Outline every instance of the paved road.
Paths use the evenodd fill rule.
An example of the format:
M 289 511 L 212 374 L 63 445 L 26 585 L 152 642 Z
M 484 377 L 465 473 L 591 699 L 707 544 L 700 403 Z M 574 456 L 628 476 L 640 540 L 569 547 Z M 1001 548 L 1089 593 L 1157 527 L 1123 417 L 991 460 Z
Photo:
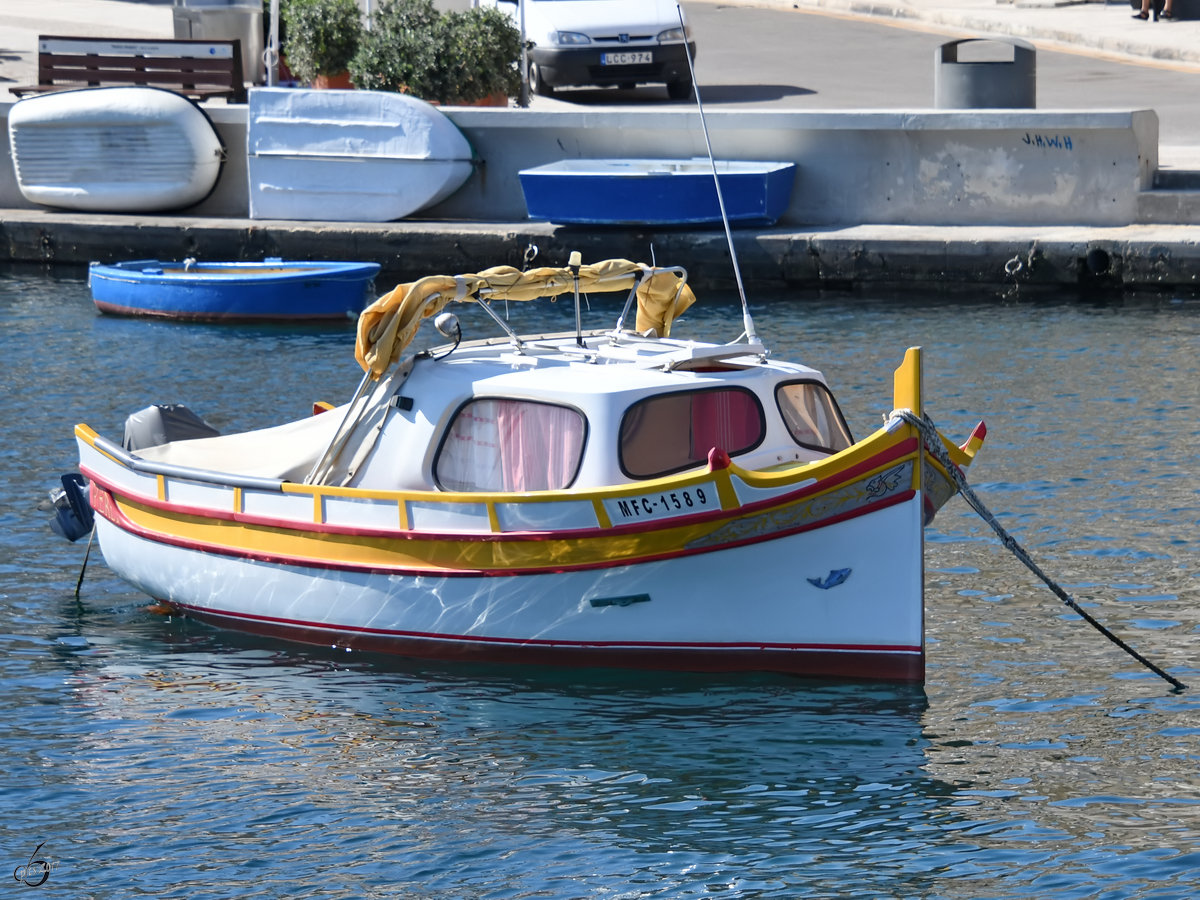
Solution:
M 754 7 L 691 1 L 685 7 L 698 44 L 697 77 L 705 104 L 797 109 L 931 108 L 934 104 L 935 53 L 944 42 L 979 33 L 951 29 L 912 20 L 895 22 L 827 11 Z M 1160 143 L 1200 148 L 1200 65 L 1115 57 L 1097 49 L 1072 52 L 1041 47 L 1037 51 L 1037 107 L 1044 109 L 1154 109 L 1160 114 Z M 554 101 L 588 105 L 620 103 L 673 105 L 662 88 L 648 87 L 633 91 L 607 90 L 560 91 Z M 1142 25 L 1105 6 L 1090 3 L 1097 15 L 1122 15 L 1131 27 Z M 1185 28 L 1195 25 L 1200 42 L 1200 23 L 1180 22 L 1158 27 Z M 535 108 L 546 104 L 538 97 Z
M 1037 45 L 1037 106 L 1043 109 L 1156 109 L 1160 119 L 1161 157 L 1200 166 L 1200 21 L 1145 23 L 1132 21 L 1127 3 L 1083 3 L 1062 7 L 990 0 L 687 0 L 685 6 L 699 45 L 697 74 L 705 104 L 806 109 L 932 108 L 936 50 L 946 41 L 985 33 L 1022 35 Z M 3 0 L 5 24 L 0 31 L 0 85 L 36 81 L 36 36 L 40 33 L 80 33 L 153 36 L 174 34 L 169 0 Z M 556 100 L 534 99 L 534 107 L 623 103 L 671 105 L 662 87 L 632 91 L 604 90 L 561 91 Z

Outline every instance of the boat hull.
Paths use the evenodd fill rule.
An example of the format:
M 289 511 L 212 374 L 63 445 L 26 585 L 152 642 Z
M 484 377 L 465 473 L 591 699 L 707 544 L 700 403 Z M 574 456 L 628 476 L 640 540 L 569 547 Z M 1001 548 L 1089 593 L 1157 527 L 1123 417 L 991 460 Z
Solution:
M 473 149 L 454 123 L 435 106 L 407 95 L 384 92 L 259 88 L 249 92 L 248 161 L 251 219 L 265 219 L 381 222 L 401 219 L 443 200 L 460 188 L 473 172 Z
M 773 225 L 788 209 L 796 165 L 782 162 L 629 159 L 597 160 L 564 160 L 518 172 L 530 217 L 565 224 L 618 225 L 702 225 L 722 223 L 722 200 L 727 221 L 743 225 Z M 719 201 L 712 166 L 716 166 L 722 193 Z
M 9 116 L 9 134 L 18 186 L 26 200 L 45 206 L 92 212 L 156 212 L 192 206 L 205 198 L 216 186 L 225 155 L 222 143 L 208 116 L 195 104 L 174 92 L 148 87 L 99 87 L 55 92 L 23 99 L 13 106 Z
M 954 493 L 945 474 L 923 452 L 910 426 L 896 422 L 845 452 L 789 473 L 756 473 L 715 458 L 706 470 L 584 494 L 465 495 L 364 491 L 257 479 L 222 484 L 140 461 L 80 426 L 77 435 L 104 558 L 116 574 L 175 610 L 223 626 L 310 643 L 435 658 L 710 671 L 756 670 L 839 677 L 920 680 L 923 676 L 923 529 L 934 511 Z
M 767 670 L 800 674 L 895 680 L 923 679 L 921 535 L 921 499 L 915 496 L 852 520 L 774 540 L 642 563 L 523 575 L 405 573 L 358 566 L 286 563 L 234 553 L 213 553 L 137 535 L 102 517 L 99 538 L 108 565 L 140 589 L 182 613 L 225 627 L 308 643 L 427 658 L 702 671 Z M 838 571 L 848 572 L 841 583 L 822 587 Z
M 128 316 L 146 316 L 199 321 L 277 321 L 344 320 L 357 316 L 370 298 L 369 291 L 380 266 L 376 263 L 267 260 L 260 262 L 181 263 L 152 260 L 130 261 L 109 265 L 92 263 L 89 269 L 89 284 L 96 307 L 103 313 Z

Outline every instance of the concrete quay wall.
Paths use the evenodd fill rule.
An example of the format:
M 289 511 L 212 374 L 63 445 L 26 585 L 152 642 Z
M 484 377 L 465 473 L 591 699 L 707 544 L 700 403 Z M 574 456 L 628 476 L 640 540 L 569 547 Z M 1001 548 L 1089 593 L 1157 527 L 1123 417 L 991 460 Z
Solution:
M 1152 111 L 1059 112 L 1035 110 L 917 111 L 803 111 L 715 110 L 704 115 L 716 158 L 786 161 L 798 164 L 791 204 L 779 223 L 786 226 L 885 224 L 964 225 L 1068 224 L 1121 225 L 1136 221 L 1138 193 L 1151 185 L 1158 162 L 1158 116 Z M 475 177 L 446 202 L 427 212 L 436 218 L 523 218 L 526 209 L 516 174 L 520 169 L 567 158 L 706 157 L 701 117 L 694 110 L 591 110 L 576 111 L 456 110 L 447 111 L 476 147 L 482 163 Z
M 885 224 L 950 225 L 1124 225 L 1137 221 L 1138 194 L 1151 186 L 1158 163 L 1158 118 L 1152 110 L 1079 112 L 1043 110 L 812 111 L 717 110 L 704 116 L 715 155 L 720 158 L 795 162 L 798 170 L 790 205 L 779 224 L 786 226 Z M 450 108 L 446 111 L 472 143 L 479 162 L 470 180 L 450 199 L 422 213 L 422 218 L 477 221 L 521 221 L 527 216 L 517 172 L 522 169 L 565 158 L 689 158 L 706 156 L 704 132 L 696 110 L 632 109 L 542 110 Z M 206 106 L 229 154 L 214 194 L 186 213 L 204 216 L 245 217 L 250 213 L 246 157 L 246 106 Z M 31 208 L 19 193 L 9 152 L 0 179 L 0 208 Z M 7 122 L 7 105 L 0 113 Z
M 456 274 L 504 264 L 522 268 L 528 248 L 537 247 L 535 264 L 564 265 L 571 251 L 580 250 L 586 263 L 616 257 L 686 266 L 692 283 L 702 289 L 732 289 L 735 283 L 725 236 L 720 229 L 701 231 L 569 228 L 534 222 L 502 223 L 411 221 L 378 224 L 348 223 L 256 222 L 244 219 L 121 216 L 19 210 L 0 213 L 0 261 L 82 271 L 87 262 L 143 258 L 260 259 L 269 255 L 295 259 L 366 259 L 381 263 L 380 289 L 431 274 Z M 1137 288 L 1200 296 L 1200 234 L 1194 226 L 1057 227 L 883 226 L 812 229 L 734 230 L 734 240 L 743 279 L 754 295 L 797 289 L 911 286 L 932 294 L 968 285 L 983 291 L 1121 292 Z

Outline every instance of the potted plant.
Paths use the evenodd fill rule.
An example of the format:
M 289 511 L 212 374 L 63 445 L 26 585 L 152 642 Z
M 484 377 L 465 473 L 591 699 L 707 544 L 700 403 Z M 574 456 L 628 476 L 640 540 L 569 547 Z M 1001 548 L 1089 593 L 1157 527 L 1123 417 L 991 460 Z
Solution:
M 385 0 L 372 14 L 370 29 L 363 34 L 357 52 L 350 63 L 351 76 L 358 88 L 410 93 L 421 98 L 428 97 L 431 85 L 427 79 L 435 64 L 433 37 L 440 17 L 431 0 Z
M 290 69 L 297 79 L 316 87 L 351 87 L 349 65 L 357 50 L 363 33 L 361 12 L 355 0 L 287 0 L 281 11 L 286 33 L 283 49 Z
M 442 101 L 449 104 L 473 104 L 506 105 L 509 97 L 515 96 L 519 89 L 520 34 L 508 15 L 496 8 L 476 7 L 464 12 L 452 12 L 443 16 L 437 44 L 439 55 L 436 77 L 437 93 Z
M 473 8 L 465 12 L 438 13 L 430 0 L 385 0 L 372 17 L 372 28 L 365 32 L 350 66 L 351 77 L 359 88 L 403 92 L 439 104 L 474 104 L 488 101 L 505 103 L 519 89 L 520 36 L 508 15 L 494 8 Z

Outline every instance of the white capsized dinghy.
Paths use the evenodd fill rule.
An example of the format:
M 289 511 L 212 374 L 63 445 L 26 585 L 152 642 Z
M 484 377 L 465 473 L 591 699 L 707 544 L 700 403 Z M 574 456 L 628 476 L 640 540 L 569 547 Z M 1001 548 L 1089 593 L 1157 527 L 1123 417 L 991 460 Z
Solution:
M 184 208 L 202 201 L 215 187 L 225 158 L 224 147 L 210 119 L 198 105 L 173 91 L 149 87 L 96 87 L 59 91 L 24 98 L 12 106 L 9 115 L 9 138 L 18 186 L 24 198 L 40 205 L 90 212 L 152 212 Z
M 404 94 L 361 90 L 316 90 L 285 88 L 257 88 L 249 91 L 248 166 L 251 219 L 265 219 L 384 222 L 403 218 L 446 199 L 463 184 L 473 172 L 473 148 L 454 122 L 432 104 Z

